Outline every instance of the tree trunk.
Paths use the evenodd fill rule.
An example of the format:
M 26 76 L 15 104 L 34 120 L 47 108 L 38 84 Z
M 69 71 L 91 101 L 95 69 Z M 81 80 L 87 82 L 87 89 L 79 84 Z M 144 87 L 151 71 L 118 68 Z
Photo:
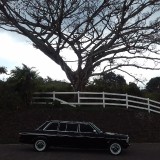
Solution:
M 75 72 L 72 83 L 75 93 L 77 91 L 84 91 L 85 89 L 85 87 L 88 82 L 89 76 L 91 75 L 87 75 L 83 69 L 81 72 Z
M 84 70 L 78 70 L 75 72 L 71 72 L 73 73 L 68 76 L 68 77 L 73 87 L 74 92 L 80 91 L 84 91 L 87 83 L 90 76 L 90 74 L 86 74 L 88 73 Z M 75 102 L 78 102 L 77 97 L 78 99 L 77 94 L 75 94 L 74 99 Z

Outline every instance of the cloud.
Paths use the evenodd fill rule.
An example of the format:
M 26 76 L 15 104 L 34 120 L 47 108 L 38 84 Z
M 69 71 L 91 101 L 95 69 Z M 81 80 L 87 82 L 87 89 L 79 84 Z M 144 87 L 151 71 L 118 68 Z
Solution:
M 13 35 L 16 36 L 16 34 L 12 34 L 14 35 L 4 32 L 0 32 L 0 66 L 3 66 L 7 67 L 8 70 L 14 69 L 16 65 L 17 66 L 21 66 L 23 64 L 22 63 L 27 65 L 29 67 L 35 67 L 42 77 L 46 77 L 49 76 L 54 79 L 61 80 L 65 79 L 67 80 L 65 73 L 61 70 L 61 68 L 50 59 L 41 52 L 40 50 L 36 49 L 25 39 L 17 37 L 13 37 Z

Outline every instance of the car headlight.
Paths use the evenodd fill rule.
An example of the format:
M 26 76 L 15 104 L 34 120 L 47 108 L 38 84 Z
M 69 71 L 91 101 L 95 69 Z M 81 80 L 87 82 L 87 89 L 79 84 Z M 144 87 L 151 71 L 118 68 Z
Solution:
M 129 136 L 127 136 L 126 142 L 129 143 Z

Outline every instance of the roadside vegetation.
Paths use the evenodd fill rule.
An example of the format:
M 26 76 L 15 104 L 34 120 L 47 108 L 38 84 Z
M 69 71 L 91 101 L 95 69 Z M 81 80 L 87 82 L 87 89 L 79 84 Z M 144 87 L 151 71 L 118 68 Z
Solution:
M 31 101 L 33 92 L 42 91 L 46 92 L 57 91 L 67 92 L 72 91 L 74 90 L 71 84 L 67 82 L 63 81 L 54 80 L 49 77 L 45 78 L 41 77 L 36 69 L 37 68 L 30 68 L 24 64 L 23 63 L 22 67 L 15 67 L 10 73 L 5 81 L 4 80 L 0 80 L 0 109 L 17 109 L 24 108 L 30 105 L 31 105 Z M 123 76 L 115 74 L 114 72 L 110 72 L 106 74 L 105 74 L 94 79 L 87 84 L 84 91 L 99 92 L 123 93 L 126 93 L 130 95 L 138 96 L 155 100 L 160 101 L 160 77 L 156 77 L 151 79 L 146 85 L 144 89 L 140 89 L 135 82 L 131 82 L 127 84 L 125 79 Z M 7 74 L 7 69 L 4 67 L 0 67 L 0 74 Z

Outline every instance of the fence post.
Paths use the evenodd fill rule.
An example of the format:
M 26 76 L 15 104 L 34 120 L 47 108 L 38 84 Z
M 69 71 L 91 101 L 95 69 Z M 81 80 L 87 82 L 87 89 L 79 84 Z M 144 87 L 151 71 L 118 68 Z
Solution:
M 150 114 L 150 100 L 151 99 L 147 98 L 148 104 L 148 111 Z
M 55 101 L 55 91 L 53 91 L 53 101 Z
M 77 94 L 78 92 L 78 98 L 77 96 L 78 100 L 78 104 L 80 104 L 80 92 L 78 90 Z
M 103 108 L 105 108 L 105 93 L 103 91 Z
M 128 110 L 128 94 L 126 92 L 126 107 Z

